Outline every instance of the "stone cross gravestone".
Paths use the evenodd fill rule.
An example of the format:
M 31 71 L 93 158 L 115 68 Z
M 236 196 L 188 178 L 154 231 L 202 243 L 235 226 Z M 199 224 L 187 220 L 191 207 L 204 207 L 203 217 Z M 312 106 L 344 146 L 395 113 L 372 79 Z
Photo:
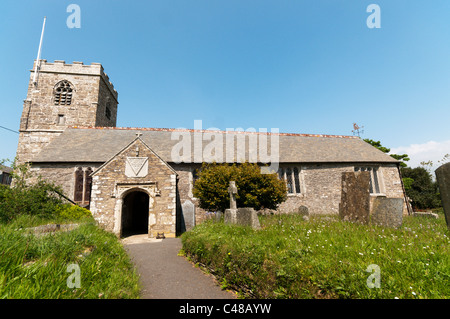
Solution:
M 235 184 L 235 181 L 230 181 L 229 184 L 228 192 L 230 196 L 230 208 L 225 210 L 224 217 L 224 221 L 225 223 L 236 224 L 237 222 L 237 205 L 236 200 L 237 188 Z
M 230 181 L 228 191 L 230 195 L 230 208 L 225 210 L 224 217 L 224 223 L 229 224 L 234 224 L 244 226 L 250 226 L 255 229 L 260 229 L 260 225 L 257 213 L 253 208 L 237 208 L 236 200 L 237 188 L 234 181 Z
M 230 181 L 229 184 L 228 192 L 230 196 L 230 209 L 237 209 L 236 199 L 237 189 L 236 184 L 235 186 L 235 181 Z
M 402 198 L 395 198 L 378 197 L 374 198 L 371 216 L 371 224 L 379 225 L 382 226 L 398 228 L 402 225 L 403 213 L 403 202 L 404 202 Z
M 448 229 L 450 230 L 450 163 L 446 163 L 435 170 L 435 173 L 438 184 L 443 207 L 444 209 L 444 213 Z
M 341 219 L 351 221 L 356 221 L 365 224 L 369 224 L 370 210 L 370 173 L 366 171 L 360 172 L 342 172 L 342 182 L 341 201 L 339 207 L 339 214 Z

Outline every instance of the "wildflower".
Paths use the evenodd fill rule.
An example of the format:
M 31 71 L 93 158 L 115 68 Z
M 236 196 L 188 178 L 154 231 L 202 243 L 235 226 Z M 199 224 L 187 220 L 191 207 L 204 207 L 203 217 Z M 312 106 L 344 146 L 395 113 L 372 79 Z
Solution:
M 416 296 L 416 294 L 413 290 L 412 294 L 415 296 Z

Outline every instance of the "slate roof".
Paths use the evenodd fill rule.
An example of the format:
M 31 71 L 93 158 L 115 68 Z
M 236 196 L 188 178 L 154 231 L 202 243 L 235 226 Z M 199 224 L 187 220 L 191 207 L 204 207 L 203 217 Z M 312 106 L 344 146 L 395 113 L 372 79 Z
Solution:
M 14 170 L 10 167 L 6 166 L 0 164 L 0 172 L 3 172 L 9 174 Z
M 201 133 L 211 133 L 222 137 L 223 143 L 225 149 L 227 135 L 232 133 L 235 140 L 234 144 L 236 148 L 236 136 L 242 134 L 246 136 L 267 135 L 270 155 L 270 138 L 273 133 L 279 136 L 279 163 L 330 163 L 350 162 L 355 163 L 359 162 L 370 163 L 398 163 L 398 161 L 358 138 L 351 136 L 274 133 L 231 132 L 219 131 L 200 131 L 177 129 L 143 128 L 87 128 L 73 127 L 67 129 L 59 136 L 54 138 L 49 145 L 34 158 L 32 162 L 105 162 L 115 155 L 136 138 L 136 133 L 142 133 L 141 139 L 156 153 L 164 160 L 169 163 L 173 162 L 171 153 L 173 146 L 179 143 L 179 139 L 172 140 L 172 133 L 177 132 L 189 133 L 191 137 L 191 144 L 194 145 L 194 132 Z M 191 162 L 194 162 L 194 146 L 192 146 L 191 157 Z M 211 142 L 207 140 L 203 142 L 203 148 Z

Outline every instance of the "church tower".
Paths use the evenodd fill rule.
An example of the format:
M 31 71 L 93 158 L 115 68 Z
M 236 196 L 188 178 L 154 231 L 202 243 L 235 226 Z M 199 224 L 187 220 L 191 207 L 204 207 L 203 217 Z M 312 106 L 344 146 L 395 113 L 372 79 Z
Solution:
M 32 162 L 33 157 L 39 153 L 54 137 L 59 135 L 69 126 L 100 127 L 116 127 L 118 100 L 118 94 L 103 69 L 102 64 L 94 63 L 85 66 L 82 62 L 75 62 L 66 65 L 65 61 L 56 60 L 52 63 L 41 60 L 36 83 L 33 83 L 35 65 L 31 71 L 27 95 L 24 101 L 22 116 L 20 122 L 20 133 L 17 154 L 18 163 Z

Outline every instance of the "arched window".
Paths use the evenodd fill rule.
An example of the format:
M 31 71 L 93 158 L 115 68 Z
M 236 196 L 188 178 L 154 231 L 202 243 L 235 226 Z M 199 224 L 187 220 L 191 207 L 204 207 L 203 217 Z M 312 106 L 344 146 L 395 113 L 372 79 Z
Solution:
M 278 173 L 279 178 L 280 180 L 284 180 L 286 182 L 287 190 L 289 194 L 300 194 L 301 192 L 300 175 L 300 170 L 299 168 L 294 166 L 294 167 L 279 168 Z
M 106 102 L 105 111 L 105 115 L 108 120 L 111 120 L 111 103 L 109 100 Z
M 288 193 L 294 193 L 292 177 L 291 168 L 287 168 L 286 171 L 286 180 Z
M 299 172 L 298 168 L 296 167 L 295 166 L 293 170 L 294 176 L 295 187 L 296 193 L 301 193 L 300 185 Z
M 57 105 L 71 105 L 72 97 L 72 92 L 73 90 L 69 82 L 65 80 L 63 80 L 56 85 L 54 91 L 54 104 Z
M 83 171 L 82 167 L 78 167 L 78 168 L 75 172 L 75 176 L 74 195 L 74 201 L 77 202 L 82 202 L 83 198 Z
M 74 186 L 74 201 L 79 204 L 84 205 L 89 204 L 91 195 L 92 176 L 90 176 L 93 171 L 91 167 L 84 169 L 82 167 L 78 167 L 75 172 L 74 181 L 75 181 Z
M 82 200 L 86 203 L 89 203 L 90 201 L 91 192 L 92 178 L 90 175 L 93 171 L 89 166 L 84 173 L 84 200 Z

